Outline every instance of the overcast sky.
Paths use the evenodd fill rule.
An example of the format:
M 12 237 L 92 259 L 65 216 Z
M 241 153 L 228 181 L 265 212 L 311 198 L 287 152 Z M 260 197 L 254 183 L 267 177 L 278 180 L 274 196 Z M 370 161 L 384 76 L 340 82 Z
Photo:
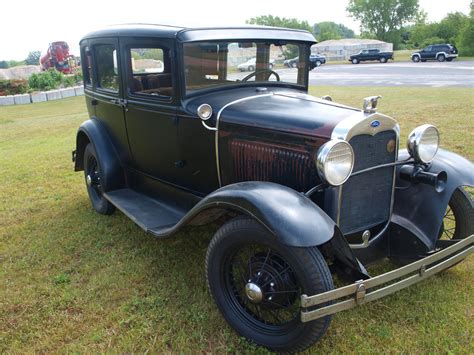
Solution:
M 349 0 L 331 0 L 293 1 L 271 0 L 264 1 L 252 0 L 228 0 L 219 2 L 215 0 L 153 0 L 119 0 L 111 1 L 89 0 L 62 1 L 52 0 L 27 0 L 19 1 L 3 0 L 0 4 L 0 60 L 23 60 L 31 50 L 45 51 L 50 41 L 65 40 L 70 44 L 73 54 L 78 54 L 78 43 L 81 37 L 89 31 L 111 24 L 124 23 L 154 23 L 184 26 L 201 26 L 240 25 L 245 24 L 245 20 L 255 16 L 270 14 L 283 17 L 293 17 L 313 23 L 324 21 L 332 21 L 343 24 L 358 32 L 359 24 L 348 17 L 345 9 Z M 428 14 L 429 21 L 438 21 L 448 13 L 458 11 L 468 14 L 470 0 L 420 0 L 420 5 Z

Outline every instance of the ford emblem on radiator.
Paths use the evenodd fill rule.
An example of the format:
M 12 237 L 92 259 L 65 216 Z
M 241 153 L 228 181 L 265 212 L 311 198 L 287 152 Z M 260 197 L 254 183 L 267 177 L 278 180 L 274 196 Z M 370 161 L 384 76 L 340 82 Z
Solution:
M 379 122 L 381 121 L 375 120 L 371 122 L 370 125 L 371 127 L 375 128 L 379 127 L 381 123 Z

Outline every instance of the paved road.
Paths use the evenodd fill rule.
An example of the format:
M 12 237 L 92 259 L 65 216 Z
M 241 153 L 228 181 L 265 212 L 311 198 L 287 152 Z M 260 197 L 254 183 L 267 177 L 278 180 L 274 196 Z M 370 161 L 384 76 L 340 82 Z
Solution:
M 362 86 L 415 86 L 438 87 L 465 87 L 474 88 L 474 61 L 455 61 L 441 63 L 437 62 L 415 63 L 396 63 L 390 62 L 386 64 L 376 63 L 367 63 L 355 65 L 350 64 L 344 65 L 324 65 L 311 71 L 309 77 L 310 85 Z M 287 76 L 295 77 L 296 73 L 296 69 L 277 70 L 284 81 Z

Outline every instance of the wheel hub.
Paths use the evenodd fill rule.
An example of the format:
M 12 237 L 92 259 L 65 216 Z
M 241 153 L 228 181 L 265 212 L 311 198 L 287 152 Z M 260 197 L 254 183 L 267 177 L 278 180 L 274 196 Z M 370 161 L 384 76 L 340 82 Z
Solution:
M 260 287 L 257 285 L 251 282 L 250 282 L 246 284 L 245 289 L 245 293 L 248 299 L 253 303 L 260 303 L 263 299 L 263 293 Z

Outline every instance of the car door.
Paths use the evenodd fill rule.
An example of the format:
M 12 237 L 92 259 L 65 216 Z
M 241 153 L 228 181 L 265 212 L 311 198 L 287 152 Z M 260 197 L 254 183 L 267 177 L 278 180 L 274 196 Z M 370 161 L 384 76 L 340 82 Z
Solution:
M 433 59 L 435 58 L 434 47 L 435 46 L 428 46 L 421 54 L 422 59 Z
M 119 76 L 121 65 L 118 55 L 118 38 L 103 38 L 90 40 L 90 46 L 92 53 L 94 72 L 95 77 L 93 83 L 94 98 L 90 103 L 95 106 L 95 117 L 102 122 L 106 128 L 110 138 L 116 148 L 122 162 L 126 163 L 129 159 L 129 148 L 124 116 L 124 111 L 123 90 Z
M 178 119 L 176 113 L 176 99 L 174 82 L 173 43 L 170 39 L 151 39 L 123 38 L 121 42 L 122 59 L 124 63 L 123 74 L 123 85 L 125 89 L 126 107 L 125 117 L 131 154 L 133 158 L 130 167 L 135 171 L 160 180 L 177 184 L 181 184 L 179 171 L 180 165 L 179 152 L 177 140 Z

